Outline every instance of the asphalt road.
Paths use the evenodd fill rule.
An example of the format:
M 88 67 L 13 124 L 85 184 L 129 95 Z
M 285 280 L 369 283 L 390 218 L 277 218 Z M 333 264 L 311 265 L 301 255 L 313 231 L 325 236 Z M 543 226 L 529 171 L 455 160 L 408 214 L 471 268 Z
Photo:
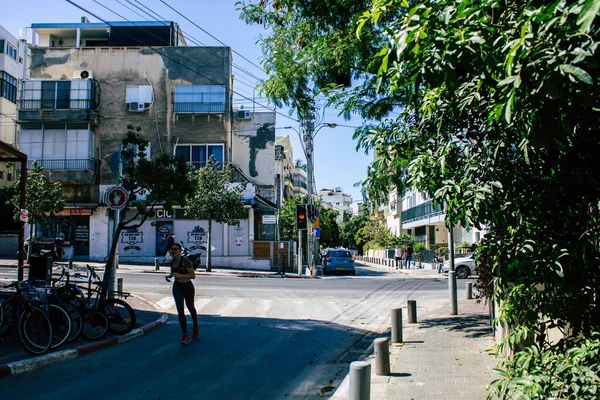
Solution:
M 178 344 L 181 336 L 176 315 L 171 315 L 168 323 L 151 334 L 117 346 L 38 370 L 0 380 L 0 391 L 3 399 L 172 399 L 315 399 L 329 396 L 348 372 L 349 364 L 360 356 L 374 339 L 389 330 L 390 309 L 405 306 L 408 299 L 417 300 L 419 313 L 435 308 L 447 300 L 447 282 L 440 278 L 418 279 L 360 267 L 356 277 L 327 277 L 323 279 L 292 279 L 201 276 L 196 281 L 196 304 L 200 317 L 200 339 L 183 348 Z M 126 290 L 139 294 L 159 304 L 165 312 L 174 314 L 170 294 L 170 286 L 161 275 L 121 271 Z

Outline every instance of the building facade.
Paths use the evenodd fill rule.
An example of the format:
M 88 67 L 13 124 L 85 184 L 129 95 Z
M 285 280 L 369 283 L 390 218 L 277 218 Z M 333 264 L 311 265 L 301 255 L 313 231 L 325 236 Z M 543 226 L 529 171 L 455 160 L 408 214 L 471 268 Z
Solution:
M 42 240 L 61 236 L 66 242 L 67 256 L 82 257 L 102 262 L 107 259 L 114 221 L 104 201 L 105 192 L 117 183 L 120 145 L 129 124 L 141 127 L 141 133 L 149 143 L 148 158 L 164 154 L 183 157 L 193 166 L 202 168 L 211 155 L 220 163 L 233 162 L 252 185 L 246 192 L 248 201 L 274 193 L 273 172 L 264 168 L 274 157 L 274 116 L 241 117 L 234 113 L 233 98 L 232 55 L 229 47 L 188 47 L 178 25 L 172 22 L 125 22 L 91 23 L 84 18 L 80 23 L 50 24 L 33 24 L 31 76 L 23 81 L 19 102 L 18 121 L 20 125 L 19 148 L 33 160 L 40 162 L 51 178 L 62 183 L 66 207 L 54 221 L 39 228 L 37 234 Z M 171 232 L 188 247 L 205 249 L 207 222 L 186 218 L 183 210 L 177 209 L 172 213 L 159 209 L 154 217 L 135 230 L 122 232 L 119 242 L 119 256 L 122 261 L 152 262 L 154 258 L 164 256 L 166 237 Z M 248 217 L 237 226 L 212 224 L 213 265 L 251 265 L 254 208 L 249 204 Z M 253 136 L 244 135 L 241 131 L 254 132 Z
M 318 195 L 321 203 L 325 203 L 330 205 L 334 210 L 338 211 L 338 215 L 337 220 L 342 222 L 345 213 L 353 214 L 352 201 L 352 196 L 343 192 L 343 190 L 340 186 L 332 189 L 322 189 L 318 191 Z

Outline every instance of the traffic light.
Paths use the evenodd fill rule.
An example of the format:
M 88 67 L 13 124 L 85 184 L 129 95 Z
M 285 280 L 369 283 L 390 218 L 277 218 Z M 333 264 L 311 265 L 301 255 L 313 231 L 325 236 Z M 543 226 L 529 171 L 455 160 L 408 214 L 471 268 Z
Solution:
M 299 230 L 305 230 L 307 229 L 308 219 L 307 212 L 307 208 L 305 204 L 297 204 L 296 207 L 296 229 Z

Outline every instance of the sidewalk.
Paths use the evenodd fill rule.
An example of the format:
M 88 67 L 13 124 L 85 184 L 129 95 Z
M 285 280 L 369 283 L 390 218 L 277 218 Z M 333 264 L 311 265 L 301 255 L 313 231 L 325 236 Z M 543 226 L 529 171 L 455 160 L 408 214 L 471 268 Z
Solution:
M 458 306 L 459 316 L 448 316 L 449 308 L 447 304 L 421 317 L 417 316 L 417 324 L 407 324 L 405 317 L 403 323 L 403 335 L 404 343 L 390 345 L 390 364 L 391 376 L 377 376 L 372 345 L 361 360 L 371 364 L 371 400 L 419 400 L 438 399 L 457 400 L 474 399 L 481 400 L 486 398 L 488 384 L 498 377 L 493 370 L 497 364 L 494 354 L 494 342 L 490 324 L 488 308 L 474 300 L 460 300 Z M 349 374 L 332 397 L 337 400 L 347 399 L 349 395 Z M 389 333 L 383 337 L 391 338 Z

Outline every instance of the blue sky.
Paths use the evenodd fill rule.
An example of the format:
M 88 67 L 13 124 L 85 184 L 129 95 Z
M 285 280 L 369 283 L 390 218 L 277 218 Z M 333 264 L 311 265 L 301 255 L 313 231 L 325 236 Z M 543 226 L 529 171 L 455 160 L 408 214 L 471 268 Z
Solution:
M 71 0 L 104 20 L 115 21 L 123 20 L 138 21 L 158 19 L 178 22 L 190 45 L 221 46 L 220 41 L 234 50 L 234 74 L 236 78 L 234 92 L 235 106 L 252 107 L 252 98 L 258 107 L 268 104 L 264 98 L 257 98 L 259 91 L 252 91 L 258 79 L 266 76 L 261 68 L 262 52 L 256 41 L 260 34 L 266 34 L 261 26 L 249 26 L 239 19 L 239 13 L 235 8 L 236 0 L 170 0 L 166 1 L 176 12 L 157 0 Z M 360 188 L 353 187 L 354 183 L 366 179 L 366 169 L 372 159 L 362 151 L 356 152 L 356 142 L 352 140 L 353 128 L 338 127 L 334 129 L 322 128 L 315 139 L 315 176 L 317 189 L 341 186 L 356 201 L 361 199 Z M 0 24 L 18 38 L 20 28 L 28 27 L 33 23 L 60 22 L 78 22 L 85 14 L 93 23 L 99 20 L 63 0 L 26 0 L 10 1 L 3 1 Z M 304 158 L 298 135 L 292 130 L 283 130 L 284 125 L 298 128 L 298 122 L 286 117 L 290 111 L 282 108 L 277 116 L 277 136 L 289 135 L 293 141 L 295 158 Z M 331 108 L 320 109 L 321 121 L 348 126 L 359 126 L 362 122 L 358 119 L 347 121 L 337 117 L 337 111 Z M 153 17 L 139 10 L 154 11 Z

